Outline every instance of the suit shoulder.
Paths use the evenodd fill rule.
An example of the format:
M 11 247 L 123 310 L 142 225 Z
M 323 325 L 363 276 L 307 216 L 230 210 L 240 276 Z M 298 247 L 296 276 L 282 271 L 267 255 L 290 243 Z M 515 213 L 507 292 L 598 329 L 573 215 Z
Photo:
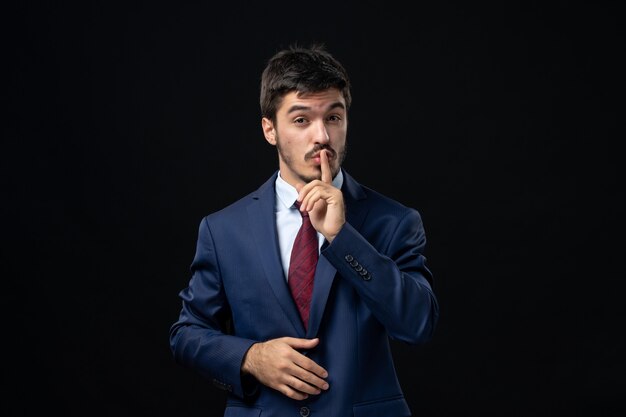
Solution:
M 220 209 L 210 213 L 205 216 L 205 219 L 210 222 L 217 221 L 234 216 L 236 217 L 246 212 L 246 208 L 252 199 L 255 192 L 252 192 Z
M 207 215 L 203 218 L 209 223 L 213 222 L 234 221 L 246 214 L 248 206 L 254 201 L 263 198 L 269 201 L 268 198 L 273 200 L 274 190 L 274 183 L 277 175 L 276 173 L 271 177 L 257 189 L 222 208 Z
M 361 185 L 362 188 L 368 200 L 372 202 L 371 206 L 373 211 L 390 214 L 394 214 L 397 216 L 403 217 L 407 215 L 416 215 L 419 219 L 420 215 L 418 209 L 406 205 L 397 200 L 392 198 L 366 186 Z

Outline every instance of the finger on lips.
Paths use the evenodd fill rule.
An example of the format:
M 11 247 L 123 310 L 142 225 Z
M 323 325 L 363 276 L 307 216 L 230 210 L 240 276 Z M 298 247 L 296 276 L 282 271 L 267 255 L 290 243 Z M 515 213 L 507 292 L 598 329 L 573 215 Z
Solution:
M 328 153 L 330 151 L 324 150 L 323 149 L 320 153 L 321 161 L 321 179 L 323 182 L 330 183 L 332 182 L 332 177 L 329 164 Z

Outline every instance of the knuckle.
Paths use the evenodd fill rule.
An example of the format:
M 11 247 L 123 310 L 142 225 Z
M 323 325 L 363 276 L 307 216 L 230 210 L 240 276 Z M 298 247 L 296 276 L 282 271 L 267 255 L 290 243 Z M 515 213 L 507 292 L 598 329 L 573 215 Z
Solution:
M 310 375 L 307 375 L 301 379 L 303 384 L 306 386 L 316 385 L 315 384 L 315 378 L 313 377 L 309 374 Z
M 299 391 L 308 393 L 312 391 L 311 386 L 301 381 L 298 381 L 294 387 L 295 388 Z
M 314 388 L 309 384 L 304 381 L 301 380 L 296 378 L 292 384 L 292 387 L 297 390 L 301 392 L 303 392 L 310 393 L 314 391 Z
M 303 369 L 299 369 L 294 375 L 296 377 L 300 380 L 309 380 L 310 378 L 310 373 Z

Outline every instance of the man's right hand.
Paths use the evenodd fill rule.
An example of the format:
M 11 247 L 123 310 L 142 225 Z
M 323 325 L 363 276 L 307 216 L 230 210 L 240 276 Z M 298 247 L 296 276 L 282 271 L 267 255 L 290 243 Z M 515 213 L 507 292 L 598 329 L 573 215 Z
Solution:
M 252 345 L 243 360 L 242 371 L 252 375 L 261 383 L 282 393 L 288 397 L 297 400 L 302 400 L 328 389 L 328 383 L 323 379 L 328 377 L 327 371 L 312 360 L 300 353 L 296 349 L 311 349 L 319 343 L 319 339 L 304 339 L 288 337 L 283 337 Z

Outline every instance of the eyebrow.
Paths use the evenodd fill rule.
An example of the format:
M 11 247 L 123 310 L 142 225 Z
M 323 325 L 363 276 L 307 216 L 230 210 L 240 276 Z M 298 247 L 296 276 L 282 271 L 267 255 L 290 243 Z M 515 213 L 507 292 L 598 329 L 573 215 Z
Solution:
M 311 107 L 307 106 L 297 105 L 293 105 L 288 109 L 287 114 L 289 114 L 298 111 L 306 111 L 311 110 Z M 337 108 L 341 108 L 345 110 L 345 105 L 342 103 L 338 101 L 333 103 L 328 107 L 327 111 Z

